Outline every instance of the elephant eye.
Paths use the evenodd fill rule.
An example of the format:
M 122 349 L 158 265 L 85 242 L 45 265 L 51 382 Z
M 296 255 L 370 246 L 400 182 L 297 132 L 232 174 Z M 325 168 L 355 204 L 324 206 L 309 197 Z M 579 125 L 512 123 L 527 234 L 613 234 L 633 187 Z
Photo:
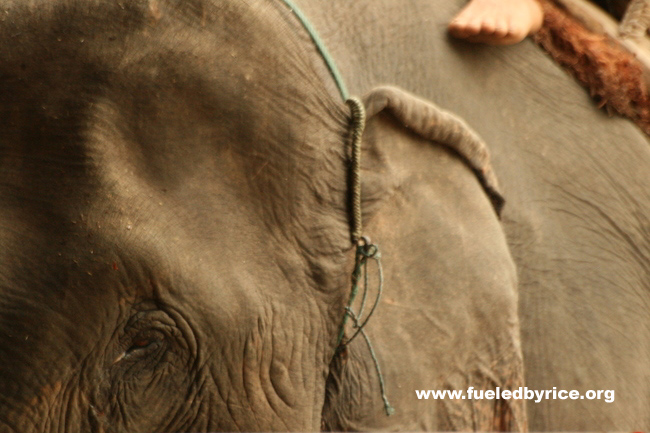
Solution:
M 119 360 L 134 360 L 139 359 L 142 357 L 148 357 L 156 354 L 162 347 L 164 345 L 165 337 L 157 331 L 149 335 L 139 335 L 132 339 L 130 345 L 122 354 L 119 358 Z
M 157 340 L 150 337 L 146 337 L 148 338 L 139 338 L 133 341 L 133 342 L 131 346 L 127 351 L 127 353 L 137 350 L 140 350 L 145 349 L 154 345 L 157 343 Z
M 130 369 L 131 373 L 142 370 L 151 370 L 178 350 L 178 338 L 180 334 L 175 325 L 175 321 L 164 311 L 157 309 L 143 309 L 135 311 L 125 325 L 121 335 L 116 342 L 117 346 L 113 360 L 110 365 L 120 368 L 124 367 Z
M 149 337 L 150 338 L 140 338 L 133 341 L 132 348 L 142 348 L 148 346 L 154 342 L 155 341 L 154 339 Z

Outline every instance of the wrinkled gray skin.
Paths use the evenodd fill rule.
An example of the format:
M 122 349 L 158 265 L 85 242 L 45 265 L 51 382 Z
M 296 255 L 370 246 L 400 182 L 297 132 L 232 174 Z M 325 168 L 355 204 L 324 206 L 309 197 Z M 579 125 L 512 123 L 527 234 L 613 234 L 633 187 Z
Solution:
M 446 39 L 445 24 L 463 2 L 371 0 L 300 3 L 320 31 L 354 94 L 363 94 L 384 83 L 396 84 L 461 115 L 487 140 L 508 202 L 501 224 L 471 168 L 441 144 L 426 141 L 383 112 L 369 119 L 363 147 L 364 231 L 382 245 L 387 287 L 381 305 L 368 326 L 396 414 L 385 418 L 373 364 L 360 338 L 339 357 L 334 352 L 353 263 L 347 209 L 348 113 L 325 66 L 303 28 L 280 1 L 191 0 L 127 1 L 36 0 L 3 2 L 0 12 L 0 330 L 0 432 L 152 432 L 353 429 L 513 429 L 556 430 L 650 428 L 648 366 L 648 236 L 650 147 L 634 126 L 596 111 L 583 91 L 528 42 L 509 48 L 476 47 Z M 547 401 L 538 404 L 507 401 L 418 401 L 414 389 L 516 388 L 525 384 L 532 388 L 616 389 L 616 401 Z

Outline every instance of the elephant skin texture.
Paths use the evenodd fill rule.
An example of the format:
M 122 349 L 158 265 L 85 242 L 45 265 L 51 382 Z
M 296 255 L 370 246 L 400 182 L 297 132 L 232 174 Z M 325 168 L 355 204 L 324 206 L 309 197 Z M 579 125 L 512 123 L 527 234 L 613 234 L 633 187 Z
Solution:
M 385 417 L 375 365 L 361 337 L 337 353 L 337 340 L 350 290 L 355 251 L 350 241 L 349 162 L 350 113 L 310 36 L 284 2 L 277 0 L 5 0 L 0 7 L 0 289 L 0 433 L 381 430 L 624 430 L 650 428 L 648 288 L 650 149 L 647 138 L 628 121 L 609 118 L 593 106 L 586 93 L 529 41 L 512 47 L 478 47 L 447 38 L 446 25 L 463 1 L 332 0 L 298 2 L 324 39 L 352 92 L 371 105 L 389 92 L 388 108 L 370 111 L 362 144 L 363 231 L 381 246 L 385 280 L 382 302 L 364 330 L 373 344 L 395 415 Z M 616 401 L 417 400 L 415 389 L 467 390 L 474 389 L 615 389 Z M 454 141 L 430 122 L 432 103 L 457 115 L 462 130 L 485 141 Z M 502 194 L 507 200 L 500 219 L 495 208 Z M 370 264 L 371 287 L 378 281 Z

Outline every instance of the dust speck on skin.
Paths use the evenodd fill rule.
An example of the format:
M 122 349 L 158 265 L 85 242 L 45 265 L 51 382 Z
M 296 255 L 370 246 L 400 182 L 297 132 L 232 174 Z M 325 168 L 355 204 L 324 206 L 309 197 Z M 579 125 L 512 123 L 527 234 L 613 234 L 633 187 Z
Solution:
M 160 11 L 159 5 L 157 0 L 151 0 L 149 4 L 149 10 L 154 21 L 159 21 L 162 17 L 162 15 Z

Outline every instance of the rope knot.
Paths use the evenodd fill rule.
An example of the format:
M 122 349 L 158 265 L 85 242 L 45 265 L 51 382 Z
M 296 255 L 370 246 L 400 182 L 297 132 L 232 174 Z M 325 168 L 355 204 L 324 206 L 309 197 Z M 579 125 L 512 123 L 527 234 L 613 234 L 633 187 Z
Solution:
M 381 254 L 379 251 L 378 247 L 375 245 L 372 244 L 368 245 L 361 245 L 357 247 L 358 249 L 358 254 L 362 255 L 364 258 L 369 259 L 379 259 L 381 258 Z

